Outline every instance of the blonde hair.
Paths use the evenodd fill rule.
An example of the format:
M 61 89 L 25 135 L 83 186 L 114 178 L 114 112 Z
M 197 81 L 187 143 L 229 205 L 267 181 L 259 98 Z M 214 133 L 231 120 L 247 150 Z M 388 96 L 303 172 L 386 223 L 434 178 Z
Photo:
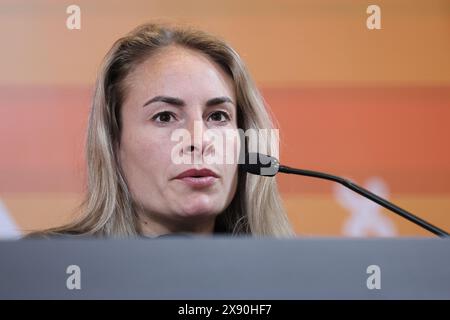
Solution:
M 239 55 L 226 43 L 206 33 L 190 28 L 149 23 L 138 27 L 125 36 L 116 41 L 105 57 L 97 79 L 89 118 L 86 147 L 87 167 L 87 193 L 83 205 L 84 214 L 72 222 L 64 226 L 48 230 L 50 234 L 78 234 L 98 236 L 139 236 L 140 232 L 136 210 L 136 205 L 129 190 L 118 160 L 118 151 L 121 131 L 120 108 L 125 96 L 124 79 L 129 73 L 158 49 L 171 45 L 175 45 L 200 51 L 222 67 L 234 82 L 238 109 L 238 127 L 242 129 L 268 129 L 275 128 L 272 118 Z M 260 236 L 291 236 L 293 233 L 279 195 L 275 178 L 252 175 L 239 170 L 237 190 L 231 203 L 216 219 L 216 230 L 234 235 L 245 234 Z M 272 141 L 268 147 L 269 155 L 278 151 L 278 141 Z

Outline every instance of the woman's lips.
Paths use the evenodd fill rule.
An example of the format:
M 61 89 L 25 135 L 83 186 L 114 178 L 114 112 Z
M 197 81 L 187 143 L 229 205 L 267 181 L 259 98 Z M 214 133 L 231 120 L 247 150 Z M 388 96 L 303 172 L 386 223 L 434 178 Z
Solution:
M 213 185 L 220 176 L 211 170 L 206 168 L 201 169 L 189 169 L 178 175 L 175 179 L 183 182 L 192 187 L 197 188 L 205 188 Z
M 196 177 L 188 176 L 190 177 L 185 177 L 177 179 L 177 180 L 181 181 L 194 188 L 204 188 L 212 186 L 216 181 L 219 178 L 217 178 L 213 176 L 208 176 Z

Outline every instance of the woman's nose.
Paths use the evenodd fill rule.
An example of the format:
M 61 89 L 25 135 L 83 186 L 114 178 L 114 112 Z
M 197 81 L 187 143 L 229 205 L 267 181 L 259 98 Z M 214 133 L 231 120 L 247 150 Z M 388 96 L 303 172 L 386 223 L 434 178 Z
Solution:
M 205 134 L 208 129 L 204 122 L 201 120 L 197 119 L 190 122 L 187 129 L 189 133 L 190 137 L 190 142 L 185 146 L 183 151 L 188 154 L 191 153 L 198 153 L 199 155 L 206 154 L 210 150 L 212 145 L 210 140 L 207 134 Z
M 191 153 L 196 152 L 194 151 L 200 152 L 200 148 L 197 145 L 193 144 L 189 144 L 189 145 L 185 147 L 185 153 Z

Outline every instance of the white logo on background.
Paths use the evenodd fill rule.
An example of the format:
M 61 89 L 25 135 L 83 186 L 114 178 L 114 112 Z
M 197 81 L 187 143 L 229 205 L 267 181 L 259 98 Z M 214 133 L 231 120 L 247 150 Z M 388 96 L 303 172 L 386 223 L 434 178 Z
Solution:
M 243 164 L 245 163 L 244 150 L 252 153 L 257 152 L 262 154 L 266 154 L 278 159 L 279 155 L 279 129 L 256 129 L 250 128 L 244 131 L 243 129 L 208 129 L 204 130 L 202 121 L 194 121 L 193 136 L 190 131 L 186 129 L 175 129 L 171 135 L 171 141 L 176 142 L 171 151 L 171 159 L 174 164 Z M 198 153 L 184 152 L 185 147 L 195 145 L 197 145 Z M 271 174 L 273 169 L 274 168 L 261 168 L 262 175 Z M 257 159 L 249 159 L 251 164 L 257 163 Z M 273 146 L 272 150 L 269 150 L 269 146 Z M 269 163 L 263 163 L 263 159 L 258 160 L 264 164 Z M 199 156 L 205 153 L 203 157 Z M 207 145 L 204 148 L 203 144 Z
M 66 25 L 67 29 L 72 30 L 77 29 L 75 30 L 80 30 L 81 28 L 81 10 L 79 6 L 77 5 L 71 5 L 67 7 L 66 12 L 67 14 L 71 14 L 67 17 L 66 21 Z
M 381 29 L 381 10 L 379 6 L 377 5 L 369 5 L 366 10 L 367 15 L 368 14 L 372 14 L 367 18 L 366 23 L 366 25 L 369 30 L 372 30 L 377 29 L 377 30 Z
M 350 212 L 350 216 L 345 222 L 343 228 L 343 235 L 357 237 L 372 235 L 377 236 L 388 237 L 396 235 L 397 232 L 393 223 L 386 215 L 380 212 L 381 207 L 377 204 L 354 192 L 341 185 L 337 185 L 334 192 L 336 200 L 345 208 Z M 383 198 L 387 199 L 388 195 L 388 188 L 385 182 L 381 178 L 373 177 L 367 181 L 364 187 L 373 193 Z
M 367 278 L 366 285 L 369 290 L 377 289 L 381 289 L 381 270 L 379 266 L 377 265 L 371 265 L 367 267 L 366 272 L 366 273 L 371 275 Z
M 66 273 L 71 275 L 67 278 L 66 283 L 66 285 L 67 289 L 72 290 L 77 289 L 75 290 L 80 290 L 81 288 L 81 270 L 79 266 L 77 265 L 69 265 L 66 270 Z
M 20 238 L 21 234 L 21 233 L 16 225 L 14 221 L 8 212 L 2 201 L 0 199 L 0 239 L 15 239 Z

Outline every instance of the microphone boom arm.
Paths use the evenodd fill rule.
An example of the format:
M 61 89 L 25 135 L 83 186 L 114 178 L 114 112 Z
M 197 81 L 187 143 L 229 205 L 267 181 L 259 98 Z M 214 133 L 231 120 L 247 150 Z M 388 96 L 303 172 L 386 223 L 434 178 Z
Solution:
M 394 212 L 406 219 L 441 237 L 447 237 L 450 235 L 445 231 L 418 217 L 411 213 L 380 197 L 366 189 L 359 186 L 349 180 L 333 175 L 315 171 L 291 168 L 287 166 L 278 165 L 278 172 L 307 176 L 322 179 L 330 180 L 341 184 L 357 193 Z

